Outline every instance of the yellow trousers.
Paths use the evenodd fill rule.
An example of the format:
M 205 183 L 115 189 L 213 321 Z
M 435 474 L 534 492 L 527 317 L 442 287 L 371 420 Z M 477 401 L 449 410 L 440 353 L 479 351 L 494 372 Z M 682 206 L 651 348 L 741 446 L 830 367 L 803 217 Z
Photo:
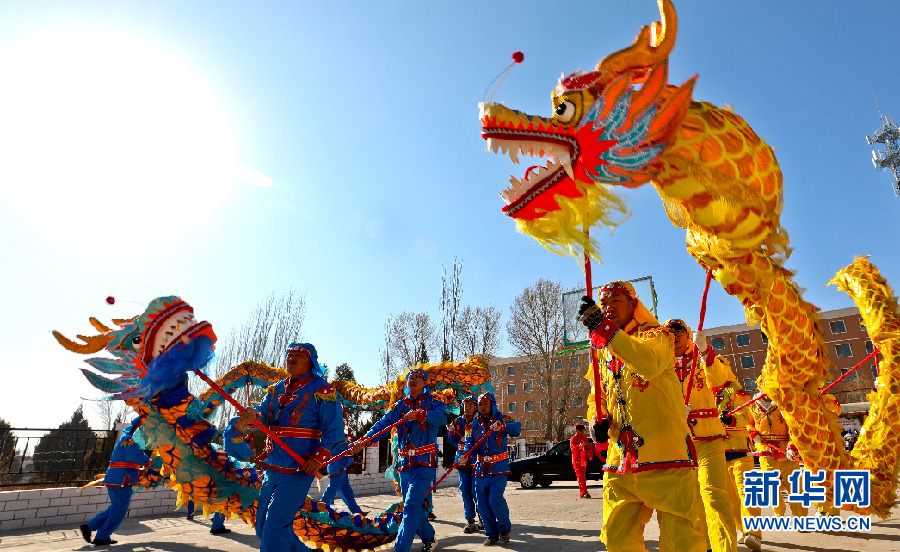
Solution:
M 753 456 L 748 454 L 747 456 L 740 458 L 733 459 L 727 463 L 727 467 L 731 475 L 730 482 L 728 489 L 731 500 L 732 514 L 735 520 L 736 527 L 741 527 L 743 534 L 752 534 L 762 539 L 762 530 L 756 529 L 749 531 L 743 526 L 743 516 L 761 516 L 761 508 L 744 506 L 744 472 L 754 470 L 754 464 Z
M 604 475 L 604 487 L 603 524 L 600 538 L 611 552 L 646 552 L 643 536 L 643 528 L 655 509 L 660 529 L 659 552 L 704 552 L 706 548 L 699 521 L 699 506 L 695 495 L 696 477 L 691 468 L 670 468 L 634 473 L 620 474 L 608 472 Z
M 731 509 L 731 498 L 729 494 L 729 475 L 725 458 L 725 445 L 722 439 L 705 441 L 694 441 L 698 457 L 698 491 L 704 509 L 699 513 L 701 523 L 701 527 L 705 526 L 709 547 L 715 552 L 737 552 L 737 527 Z
M 759 456 L 761 470 L 765 471 L 780 470 L 780 481 L 781 479 L 780 492 L 781 496 L 777 506 L 773 507 L 774 513 L 779 516 L 783 516 L 786 511 L 786 498 L 790 493 L 790 488 L 789 477 L 795 469 L 800 469 L 801 467 L 799 462 L 782 458 L 777 459 L 765 456 Z M 808 512 L 808 508 L 801 503 L 797 502 L 789 502 L 792 516 L 806 516 Z

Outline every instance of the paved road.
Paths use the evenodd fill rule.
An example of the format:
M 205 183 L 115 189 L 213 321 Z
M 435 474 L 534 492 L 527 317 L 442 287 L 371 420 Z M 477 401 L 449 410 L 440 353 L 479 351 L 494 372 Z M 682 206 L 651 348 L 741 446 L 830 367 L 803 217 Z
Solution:
M 578 499 L 575 484 L 556 484 L 548 488 L 524 490 L 513 484 L 507 487 L 507 495 L 513 520 L 512 542 L 504 548 L 521 552 L 571 551 L 580 552 L 607 550 L 599 540 L 602 511 L 602 490 L 598 484 L 590 487 L 596 499 Z M 247 552 L 259 549 L 258 539 L 240 520 L 229 520 L 226 525 L 234 531 L 226 536 L 209 535 L 209 520 L 186 521 L 183 512 L 162 517 L 127 519 L 114 536 L 119 542 L 110 549 L 120 552 L 202 552 L 206 551 Z M 871 531 L 863 533 L 816 533 L 764 532 L 764 551 L 780 552 L 900 551 L 900 507 L 896 507 L 888 520 L 873 520 Z M 456 489 L 441 489 L 435 493 L 435 511 L 439 518 L 434 524 L 439 540 L 439 551 L 483 551 L 483 536 L 463 534 L 462 506 Z M 42 552 L 96 550 L 83 541 L 76 527 L 58 527 L 49 529 L 0 532 L 0 551 Z M 391 495 L 360 496 L 359 503 L 366 510 L 381 510 L 395 500 Z M 658 528 L 654 519 L 647 527 L 645 536 L 647 547 L 651 552 L 658 552 Z M 739 552 L 748 551 L 744 546 L 738 546 Z M 420 549 L 417 542 L 412 550 Z

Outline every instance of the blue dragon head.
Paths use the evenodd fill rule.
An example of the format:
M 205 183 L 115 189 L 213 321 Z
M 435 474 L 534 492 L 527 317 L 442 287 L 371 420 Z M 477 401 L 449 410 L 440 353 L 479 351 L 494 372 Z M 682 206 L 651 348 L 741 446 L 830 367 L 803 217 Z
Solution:
M 83 354 L 91 354 L 106 350 L 114 358 L 94 357 L 84 361 L 99 372 L 115 376 L 111 378 L 102 376 L 86 369 L 81 370 L 92 385 L 109 394 L 106 399 L 145 399 L 182 384 L 191 370 L 204 368 L 212 358 L 216 337 L 211 325 L 205 321 L 195 321 L 192 307 L 176 295 L 155 298 L 140 315 L 131 319 L 113 320 L 119 329 L 111 329 L 91 316 L 90 322 L 101 334 L 94 336 L 77 336 L 83 343 L 71 341 L 55 330 L 52 334 L 62 346 L 71 351 Z

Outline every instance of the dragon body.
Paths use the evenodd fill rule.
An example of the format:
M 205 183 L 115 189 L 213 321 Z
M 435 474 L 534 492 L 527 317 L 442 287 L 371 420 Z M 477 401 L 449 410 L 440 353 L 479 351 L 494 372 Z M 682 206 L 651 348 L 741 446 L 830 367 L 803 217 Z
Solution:
M 537 239 L 552 251 L 579 257 L 583 252 L 599 259 L 599 247 L 588 231 L 594 225 L 616 226 L 626 212 L 624 204 L 614 191 L 618 185 L 631 188 L 652 184 L 659 193 L 671 222 L 687 231 L 687 251 L 744 305 L 748 323 L 759 323 L 770 341 L 762 378 L 765 389 L 782 410 L 806 465 L 813 469 L 847 469 L 850 465 L 837 422 L 839 407 L 833 397 L 818 392 L 828 378 L 831 365 L 817 321 L 817 308 L 806 301 L 783 263 L 789 255 L 789 238 L 780 223 L 783 177 L 773 151 L 742 118 L 727 109 L 691 99 L 695 77 L 680 85 L 668 84 L 668 58 L 676 40 L 677 20 L 671 0 L 659 0 L 662 21 L 643 28 L 631 46 L 606 57 L 590 72 L 578 71 L 560 79 L 552 94 L 553 117 L 532 116 L 496 103 L 480 104 L 481 129 L 489 150 L 506 152 L 515 163 L 521 153 L 550 158 L 546 165 L 529 168 L 523 178 L 512 177 L 508 188 L 502 191 L 505 213 L 515 220 L 519 230 Z M 872 417 L 884 417 L 886 412 L 873 408 Z M 882 502 L 875 510 L 884 515 L 886 503 Z M 868 440 L 868 447 L 888 446 Z
M 138 414 L 140 426 L 135 432 L 134 440 L 144 449 L 151 450 L 157 467 L 162 461 L 161 471 L 164 482 L 178 492 L 177 505 L 191 500 L 207 514 L 217 511 L 253 524 L 262 479 L 254 464 L 233 459 L 218 445 L 212 442 L 218 431 L 209 422 L 223 398 L 210 390 L 195 398 L 187 389 L 187 376 L 194 369 L 204 369 L 211 359 L 216 337 L 209 322 L 196 322 L 191 307 L 177 296 L 156 298 L 140 316 L 125 320 L 112 320 L 117 328 L 111 328 L 92 317 L 89 321 L 100 334 L 93 336 L 78 335 L 79 341 L 70 340 L 58 332 L 54 332 L 57 341 L 70 351 L 86 354 L 105 352 L 113 357 L 96 357 L 85 360 L 96 371 L 82 370 L 90 383 L 107 394 L 104 399 L 124 399 Z M 377 549 L 395 540 L 403 505 L 396 505 L 371 518 L 332 508 L 308 497 L 306 503 L 294 520 L 294 530 L 306 544 L 335 551 Z M 490 374 L 483 360 L 475 358 L 462 362 L 422 366 L 429 372 L 429 384 L 445 402 L 454 403 L 458 394 L 489 387 Z M 216 381 L 228 393 L 246 385 L 267 386 L 286 378 L 286 371 L 253 361 L 248 361 L 234 367 Z M 387 408 L 404 386 L 402 380 L 374 389 L 366 389 L 347 382 L 335 382 L 344 405 L 370 409 Z

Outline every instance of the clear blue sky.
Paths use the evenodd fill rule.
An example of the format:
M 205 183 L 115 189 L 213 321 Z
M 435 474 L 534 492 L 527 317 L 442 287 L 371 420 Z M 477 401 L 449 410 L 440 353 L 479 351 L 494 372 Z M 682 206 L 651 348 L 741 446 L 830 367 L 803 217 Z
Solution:
M 542 2 L 21 2 L 0 4 L 0 193 L 0 357 L 4 377 L 0 392 L 0 415 L 16 426 L 54 427 L 68 418 L 84 397 L 99 396 L 80 375 L 82 357 L 62 350 L 50 336 L 51 328 L 72 335 L 91 331 L 86 318 L 133 316 L 155 295 L 180 294 L 223 335 L 269 293 L 293 287 L 307 294 L 305 336 L 331 366 L 347 361 L 364 384 L 377 384 L 378 353 L 386 317 L 404 310 L 438 313 L 441 269 L 456 257 L 463 261 L 463 304 L 496 306 L 506 313 L 514 296 L 543 276 L 572 284 L 583 280 L 579 265 L 516 233 L 498 195 L 510 173 L 522 174 L 507 158 L 485 153 L 476 111 L 488 85 L 518 49 L 525 53 L 494 99 L 533 114 L 550 115 L 550 92 L 561 72 L 592 68 L 605 54 L 629 45 L 640 26 L 659 18 L 654 0 L 552 3 Z M 733 106 L 775 149 L 786 179 L 783 222 L 795 251 L 788 263 L 810 301 L 826 310 L 851 306 L 849 298 L 824 284 L 856 255 L 868 255 L 890 281 L 900 286 L 896 240 L 900 200 L 892 194 L 890 175 L 874 171 L 865 137 L 881 127 L 872 92 L 885 112 L 900 120 L 899 78 L 890 46 L 900 15 L 900 4 L 886 1 L 865 3 L 678 1 L 679 37 L 670 58 L 673 83 L 699 74 L 694 98 Z M 684 250 L 684 231 L 671 226 L 652 187 L 626 194 L 632 218 L 612 235 L 600 234 L 605 264 L 593 267 L 595 282 L 653 275 L 663 317 L 697 318 L 704 274 Z M 741 323 L 740 304 L 716 287 L 710 295 L 707 326 Z M 104 304 L 108 294 L 120 299 L 114 307 Z

